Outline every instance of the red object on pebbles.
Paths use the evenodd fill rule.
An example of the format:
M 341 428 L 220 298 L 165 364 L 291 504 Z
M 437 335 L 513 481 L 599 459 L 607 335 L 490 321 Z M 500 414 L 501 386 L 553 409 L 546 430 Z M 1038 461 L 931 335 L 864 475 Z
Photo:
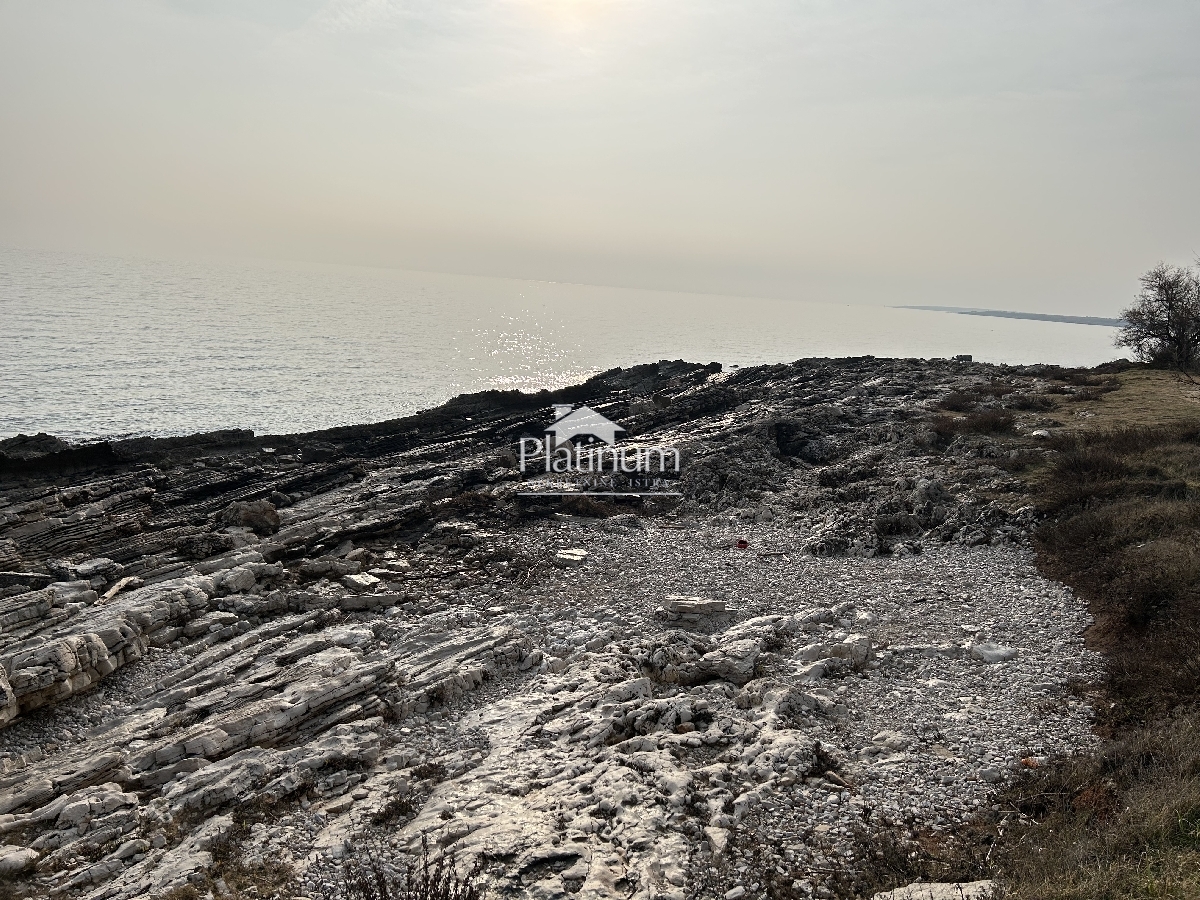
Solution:
M 749 545 L 748 541 L 744 539 L 739 539 L 736 543 L 736 547 L 741 550 L 748 549 Z

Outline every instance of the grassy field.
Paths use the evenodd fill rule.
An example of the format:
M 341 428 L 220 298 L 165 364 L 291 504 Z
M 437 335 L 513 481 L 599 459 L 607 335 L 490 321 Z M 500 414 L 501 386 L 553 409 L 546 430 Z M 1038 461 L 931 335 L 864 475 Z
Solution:
M 1061 400 L 1051 409 L 1021 414 L 1022 425 L 1052 425 L 1051 458 L 1024 473 L 1030 494 L 1047 517 L 1035 540 L 1041 572 L 1073 587 L 1088 604 L 1095 621 L 1087 636 L 1089 645 L 1107 656 L 1108 678 L 1089 692 L 1105 744 L 1098 753 L 1032 772 L 1003 798 L 1016 823 L 1001 831 L 994 856 L 1007 900 L 1114 900 L 1130 898 L 1200 898 L 1200 498 L 1200 386 L 1170 373 L 1139 368 L 1106 377 L 1107 388 L 1082 402 Z
M 1192 383 L 1171 372 L 1145 369 L 1132 369 L 1115 376 L 1119 386 L 1115 391 L 1102 394 L 1075 409 L 1069 407 L 1077 405 L 1063 403 L 1057 409 L 1064 414 L 1058 417 L 1066 428 L 1091 433 L 1118 428 L 1172 426 L 1200 422 L 1200 382 Z

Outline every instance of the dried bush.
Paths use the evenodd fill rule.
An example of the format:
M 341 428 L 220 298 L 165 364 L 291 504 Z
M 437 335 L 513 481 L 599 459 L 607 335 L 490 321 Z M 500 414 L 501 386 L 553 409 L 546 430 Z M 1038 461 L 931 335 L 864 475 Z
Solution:
M 1010 432 L 1015 419 L 1011 413 L 1001 409 L 986 409 L 960 417 L 938 416 L 931 421 L 930 426 L 934 433 L 945 442 L 960 434 L 992 434 Z
M 405 859 L 397 865 L 393 859 L 385 859 L 386 850 L 380 848 L 369 854 L 365 860 L 348 862 L 343 866 L 341 883 L 335 888 L 335 896 L 341 900 L 483 900 L 487 888 L 481 884 L 482 863 L 478 863 L 465 874 L 459 874 L 454 855 L 440 854 L 435 858 L 431 855 L 427 840 L 422 836 L 421 855 L 416 859 Z
M 965 412 L 974 408 L 978 402 L 978 398 L 969 394 L 957 391 L 953 391 L 946 395 L 937 405 L 942 409 L 954 412 Z
M 250 835 L 251 819 L 262 821 L 264 812 L 270 808 L 256 803 L 243 808 L 236 813 L 234 826 L 213 842 L 209 849 L 212 855 L 212 867 L 195 882 L 178 886 L 162 896 L 162 900 L 202 900 L 215 894 L 234 898 L 291 896 L 296 888 L 294 872 L 291 866 L 277 858 L 247 859 L 244 852 Z M 195 821 L 172 823 L 186 833 L 202 816 L 193 812 Z
M 961 427 L 962 431 L 969 433 L 1002 433 L 1011 431 L 1014 421 L 1012 414 L 1003 410 L 991 409 L 969 415 Z
M 906 513 L 896 513 L 894 514 L 881 514 L 876 516 L 874 523 L 875 534 L 881 538 L 892 536 L 915 534 L 922 530 L 920 524 L 913 515 Z
M 1109 730 L 1144 724 L 1195 698 L 1200 688 L 1200 668 L 1191 666 L 1200 629 L 1200 499 L 1190 493 L 1187 480 L 1175 474 L 1200 469 L 1200 450 L 1195 441 L 1196 425 L 1154 429 L 1130 428 L 1054 439 L 1060 454 L 1038 490 L 1042 509 L 1051 515 L 1035 535 L 1040 567 L 1045 574 L 1071 585 L 1085 597 L 1096 620 L 1092 640 L 1108 652 L 1111 662 L 1108 689 L 1114 696 L 1101 718 Z
M 953 439 L 958 433 L 958 429 L 955 418 L 947 416 L 937 416 L 931 421 L 930 426 L 936 437 L 943 442 L 947 442 Z
M 1085 481 L 1089 482 L 1108 479 L 1119 479 L 1131 473 L 1128 466 L 1111 450 L 1106 447 L 1088 447 L 1061 453 L 1053 466 L 1054 473 L 1058 478 L 1074 481 Z
M 1188 714 L 1150 728 L 1141 728 L 1111 743 L 1096 754 L 1033 770 L 1001 797 L 1004 806 L 1037 825 L 1018 829 L 1015 839 L 1002 845 L 998 861 L 1006 900 L 1124 900 L 1128 898 L 1194 898 L 1200 895 L 1200 716 Z
M 816 896 L 855 900 L 917 881 L 969 881 L 987 876 L 986 843 L 977 839 L 974 829 L 962 829 L 955 833 L 912 832 L 906 827 L 857 826 L 847 835 L 838 837 L 836 846 L 817 832 L 804 841 L 818 848 L 837 864 L 812 869 L 780 855 L 778 845 L 772 841 L 769 814 L 760 809 L 750 812 L 735 830 L 724 855 L 716 864 L 694 871 L 689 900 L 712 900 L 723 896 L 737 883 L 747 889 L 743 900 L 811 900 L 813 893 L 802 884 L 806 880 L 817 884 Z
M 1016 385 L 1010 382 L 995 379 L 985 385 L 975 388 L 977 393 L 997 398 L 1003 397 L 1016 391 L 1017 389 Z
M 387 803 L 374 813 L 371 818 L 372 824 L 378 825 L 389 824 L 393 825 L 408 819 L 417 811 L 409 795 L 391 797 Z
M 1133 428 L 1056 437 L 1050 442 L 1061 455 L 1034 490 L 1048 519 L 1036 535 L 1039 568 L 1046 575 L 1071 585 L 1086 601 L 1095 621 L 1088 642 L 1105 653 L 1109 667 L 1094 704 L 1099 730 L 1111 739 L 1101 751 L 1031 772 L 1000 799 L 1017 817 L 998 847 L 998 863 L 1005 900 L 1111 900 L 1200 897 L 1200 546 L 1200 500 L 1188 486 L 1189 475 L 1200 471 L 1196 424 L 1155 428 Z
M 1008 400 L 1005 404 L 1007 408 L 1020 411 L 1049 411 L 1056 407 L 1054 400 L 1047 396 L 1036 394 L 1022 394 Z
M 495 498 L 490 492 L 470 490 L 459 493 L 448 499 L 439 507 L 439 511 L 450 517 L 484 513 L 493 511 L 496 504 Z

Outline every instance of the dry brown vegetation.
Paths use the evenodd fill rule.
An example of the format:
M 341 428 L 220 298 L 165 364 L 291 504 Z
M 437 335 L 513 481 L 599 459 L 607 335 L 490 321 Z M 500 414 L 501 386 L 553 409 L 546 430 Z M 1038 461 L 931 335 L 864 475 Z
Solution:
M 1018 824 L 1001 837 L 999 857 L 1005 900 L 1133 900 L 1137 898 L 1174 898 L 1190 900 L 1200 896 L 1200 718 L 1192 711 L 1149 726 L 1132 729 L 1106 745 L 1100 753 L 1041 770 L 1010 790 L 1005 798 L 1007 809 L 1018 817 Z
M 1003 798 L 1016 823 L 1001 831 L 996 860 L 1008 900 L 1099 900 L 1200 897 L 1200 540 L 1200 406 L 1193 405 L 1188 382 L 1161 372 L 1134 371 L 1121 375 L 1122 388 L 1100 395 L 1090 429 L 1053 438 L 1054 462 L 1035 472 L 1030 489 L 1048 518 L 1037 535 L 1038 564 L 1044 574 L 1071 585 L 1087 602 L 1095 620 L 1088 642 L 1108 658 L 1108 677 L 1092 694 L 1099 732 L 1108 739 L 1098 753 L 1032 772 Z
M 985 409 L 962 416 L 939 416 L 933 420 L 932 427 L 935 433 L 944 440 L 949 440 L 958 435 L 967 434 L 1003 434 L 1011 431 L 1015 420 L 1012 413 L 999 409 Z
M 277 812 L 268 804 L 252 803 L 236 812 L 233 827 L 209 847 L 213 858 L 213 866 L 192 883 L 178 887 L 164 895 L 163 900 L 202 900 L 216 895 L 230 900 L 265 900 L 294 897 L 297 886 L 291 866 L 275 858 L 248 860 L 244 854 L 252 825 L 257 822 L 270 823 Z M 168 834 L 178 834 L 183 824 L 177 822 L 174 829 L 168 829 Z
M 432 855 L 424 836 L 419 860 L 400 859 L 381 845 L 367 859 L 345 864 L 337 896 L 343 900 L 483 900 L 486 892 L 479 879 L 482 863 L 467 871 L 460 871 L 455 858 L 449 854 Z
M 1100 711 L 1100 725 L 1110 732 L 1147 723 L 1196 698 L 1200 680 L 1200 422 L 1185 424 L 1087 432 L 1055 439 L 1056 460 L 1039 481 L 1035 494 L 1051 518 L 1036 536 L 1040 567 L 1046 575 L 1073 586 L 1087 601 L 1096 623 L 1088 636 L 1091 644 L 1109 659 L 1108 705 Z
M 1104 392 L 1085 408 L 1092 416 L 1072 427 L 1084 426 L 1090 432 L 1113 430 L 1123 427 L 1155 427 L 1186 423 L 1200 420 L 1200 384 L 1190 382 L 1174 373 L 1140 367 L 1123 371 L 1116 377 L 1119 382 L 1115 390 Z M 1076 376 L 1068 376 L 1068 380 L 1061 382 L 1063 391 L 1069 390 L 1069 379 Z M 1087 377 L 1097 380 L 1108 376 L 1092 375 Z M 1073 413 L 1077 410 L 1070 409 L 1063 412 Z M 1072 387 L 1089 387 L 1085 384 Z

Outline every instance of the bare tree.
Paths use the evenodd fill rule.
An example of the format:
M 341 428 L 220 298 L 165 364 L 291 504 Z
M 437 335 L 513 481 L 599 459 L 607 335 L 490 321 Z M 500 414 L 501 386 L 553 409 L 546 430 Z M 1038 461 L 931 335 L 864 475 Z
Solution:
M 1139 360 L 1175 367 L 1185 372 L 1194 371 L 1200 366 L 1200 260 L 1195 269 L 1159 264 L 1141 277 L 1142 287 L 1133 306 L 1123 312 L 1124 323 L 1115 341 L 1116 345 L 1130 348 Z

